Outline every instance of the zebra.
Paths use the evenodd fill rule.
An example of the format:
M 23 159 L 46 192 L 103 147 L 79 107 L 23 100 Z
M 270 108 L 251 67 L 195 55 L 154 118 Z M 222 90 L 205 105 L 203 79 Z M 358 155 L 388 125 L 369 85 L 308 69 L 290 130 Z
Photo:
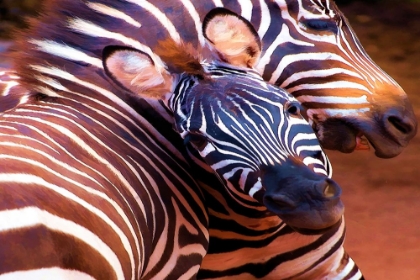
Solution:
M 185 21 L 175 24 L 175 20 L 182 18 L 179 14 L 158 12 L 176 8 L 180 14 L 185 13 L 187 19 L 192 18 L 197 19 L 196 14 L 201 18 L 211 9 L 223 5 L 220 1 L 194 3 L 203 6 L 192 8 L 186 0 L 184 4 L 171 7 L 158 7 L 158 2 L 134 1 L 122 3 L 92 2 L 49 1 L 45 6 L 47 10 L 38 24 L 33 22 L 33 28 L 18 39 L 15 61 L 23 61 L 28 65 L 31 60 L 40 60 L 44 57 L 48 64 L 57 65 L 73 75 L 63 75 L 74 82 L 73 74 L 77 78 L 88 76 L 95 80 L 103 82 L 103 75 L 100 62 L 97 58 L 101 55 L 103 44 L 123 44 L 140 49 L 152 55 L 156 41 L 172 34 L 179 34 L 182 39 L 198 44 L 202 35 L 192 32 L 201 20 Z M 273 73 L 273 66 L 282 65 L 276 73 L 283 71 L 279 79 L 285 79 L 294 74 L 281 70 L 284 65 L 295 65 L 290 60 L 294 56 L 288 55 L 289 60 L 282 64 L 278 62 L 283 57 L 281 51 L 286 50 L 294 53 L 306 50 L 312 45 L 315 49 L 309 54 L 321 53 L 346 65 L 341 74 L 335 69 L 334 75 L 322 76 L 324 67 L 330 67 L 324 63 L 325 59 L 309 59 L 312 70 L 293 76 L 294 83 L 314 80 L 307 77 L 311 72 L 320 85 L 327 80 L 333 80 L 340 84 L 340 79 L 348 78 L 350 82 L 353 76 L 362 86 L 368 83 L 361 78 L 366 77 L 363 65 L 374 65 L 368 59 L 344 18 L 332 2 L 319 2 L 298 1 L 302 12 L 295 13 L 299 10 L 293 2 L 255 2 L 255 9 L 251 9 L 251 21 L 263 38 L 263 56 L 260 61 L 270 61 L 263 70 L 257 65 L 265 79 L 271 80 L 270 72 Z M 337 127 L 346 131 L 340 134 L 352 137 L 335 138 L 333 143 L 343 143 L 339 149 L 343 151 L 352 151 L 351 143 L 360 141 L 362 130 L 357 129 L 363 122 L 367 122 L 366 127 L 371 128 L 370 123 L 383 119 L 381 113 L 370 111 L 375 117 L 369 124 L 369 115 L 357 116 L 365 111 L 357 112 L 341 108 L 341 112 L 330 110 L 318 109 L 314 114 L 315 107 L 310 111 L 315 102 L 303 102 L 313 119 L 312 123 L 323 143 L 329 148 L 335 148 L 325 144 L 327 140 L 321 135 L 327 135 Z M 224 200 L 216 201 L 212 200 L 208 207 L 211 216 L 216 223 L 210 223 L 210 234 L 214 234 L 216 240 L 226 236 L 226 241 L 223 245 L 226 252 L 232 249 L 232 244 L 237 249 L 239 243 L 230 242 L 247 236 L 243 234 L 234 236 L 235 232 L 228 222 L 223 223 L 224 211 L 233 212 Z M 396 92 L 398 96 L 391 99 L 400 99 L 397 103 L 403 106 L 396 106 L 397 117 L 393 119 L 395 123 L 401 122 L 399 128 L 405 128 L 406 136 L 398 137 L 401 145 L 408 141 L 416 126 L 410 110 L 409 105 L 405 105 L 405 96 L 400 88 L 391 82 L 392 80 L 385 75 L 383 79 L 377 79 L 392 92 Z M 154 117 L 149 118 L 152 127 L 159 128 L 161 135 L 155 138 L 172 138 L 162 128 L 168 119 L 166 110 L 160 104 L 153 101 L 142 101 L 142 105 L 148 109 L 142 114 L 153 113 Z M 336 15 L 337 28 L 342 40 L 329 40 L 331 36 L 330 29 L 317 31 L 326 36 L 316 36 L 311 33 L 317 33 L 316 29 L 326 25 L 331 28 L 330 15 Z M 32 73 L 33 69 L 25 69 L 24 63 L 16 68 L 23 79 L 22 92 L 33 83 L 31 79 L 43 79 L 43 73 L 24 78 L 25 73 Z M 225 4 L 232 10 L 249 19 L 250 3 L 230 1 Z M 380 155 L 390 157 L 399 153 L 400 149 L 395 148 L 396 144 L 381 137 L 385 141 L 374 148 L 382 147 Z M 53 80 L 43 80 L 50 86 L 41 86 L 36 89 L 47 95 L 55 95 L 49 88 L 61 87 Z M 296 49 L 284 48 L 300 41 L 291 36 L 299 36 L 301 42 L 309 40 L 307 45 Z M 27 93 L 20 95 L 18 102 L 10 104 L 23 104 L 29 100 Z M 372 83 L 364 87 L 372 90 L 370 96 L 374 96 L 375 90 L 379 88 L 378 83 Z M 341 43 L 356 47 L 348 54 L 341 48 Z M 337 103 L 338 98 L 332 98 L 328 105 L 337 108 L 344 107 Z M 363 64 L 359 64 L 348 58 L 353 56 L 366 59 Z M 209 198 L 214 197 L 213 184 L 209 184 L 213 188 L 206 188 Z M 209 251 L 220 253 L 220 246 L 210 246 Z M 332 46 L 336 46 L 337 55 L 326 52 Z M 302 15 L 309 19 L 311 15 L 318 16 L 316 21 L 313 17 L 301 24 Z M 303 83 L 312 91 L 316 90 L 321 92 L 320 86 L 315 87 Z M 381 76 L 382 71 L 376 70 L 370 77 Z M 372 133 L 369 138 L 373 143 L 379 140 L 371 140 L 378 134 Z M 92 38 L 96 38 L 95 45 L 87 44 Z M 171 139 L 169 147 L 179 145 Z M 392 107 L 393 102 L 387 102 L 388 110 Z M 354 93 L 347 87 L 346 94 Z M 158 34 L 150 40 L 150 34 Z M 124 34 L 123 30 L 129 31 L 130 35 Z M 18 86 L 10 87 L 16 92 Z M 223 236 L 220 234 L 221 230 L 227 233 Z M 139 5 L 147 6 L 143 10 Z M 290 87 L 284 85 L 288 90 L 292 91 Z M 275 83 L 282 85 L 278 79 Z M 178 159 L 183 163 L 181 155 Z M 249 245 L 255 249 L 257 245 Z M 262 253 L 268 248 L 263 247 Z M 170 124 L 165 127 L 170 130 Z M 164 26 L 160 30 L 157 26 Z M 251 232 L 248 227 L 246 233 Z M 166 21 L 167 16 L 172 18 Z M 347 86 L 352 83 L 343 83 Z M 206 182 L 207 178 L 200 180 Z M 158 19 L 152 20 L 157 15 Z M 171 32 L 178 29 L 177 33 Z M 372 108 L 378 109 L 379 105 Z M 294 29 L 296 34 L 291 33 Z M 289 39 L 290 43 L 285 43 Z
M 221 0 L 195 1 L 186 0 L 154 1 L 127 0 L 115 3 L 102 0 L 95 1 L 45 0 L 46 20 L 51 19 L 62 34 L 56 34 L 47 25 L 38 28 L 39 33 L 31 34 L 31 39 L 21 38 L 16 56 L 20 60 L 44 54 L 56 56 L 60 59 L 70 59 L 83 65 L 87 63 L 93 67 L 99 62 L 93 58 L 99 55 L 101 45 L 105 43 L 126 45 L 151 52 L 161 39 L 171 38 L 177 42 L 182 40 L 198 46 L 204 44 L 205 39 L 199 30 L 204 17 L 211 9 L 225 7 L 249 20 L 254 26 L 263 42 L 263 53 L 256 67 L 266 80 L 286 89 L 304 105 L 313 127 L 324 148 L 347 152 L 369 148 L 369 142 L 375 150 L 376 156 L 388 158 L 398 155 L 414 136 L 417 130 L 417 122 L 413 110 L 403 89 L 370 59 L 361 45 L 350 25 L 333 0 L 278 0 L 274 1 L 252 0 L 225 1 Z M 85 47 L 92 38 L 100 42 L 97 46 Z M 27 55 L 28 41 L 32 50 Z
M 249 211 L 267 215 L 262 210 L 265 205 L 296 230 L 319 235 L 330 235 L 343 228 L 341 194 L 339 186 L 330 178 L 332 169 L 311 128 L 299 112 L 300 104 L 283 90 L 268 84 L 252 69 L 260 53 L 260 41 L 251 25 L 237 15 L 222 14 L 207 21 L 205 32 L 219 37 L 208 36 L 223 61 L 206 64 L 182 55 L 186 48 L 182 48 L 176 58 L 183 58 L 169 67 L 192 72 L 175 77 L 164 71 L 162 62 L 141 51 L 142 57 L 129 55 L 134 49 L 108 47 L 104 49 L 104 72 L 119 78 L 113 86 L 115 94 L 84 79 L 76 77 L 58 68 L 42 65 L 44 60 L 30 65 L 41 74 L 28 101 L 0 115 L 0 155 L 1 163 L 0 182 L 2 198 L 0 217 L 1 258 L 0 279 L 184 279 L 194 278 L 208 246 L 207 215 L 201 192 L 190 173 L 187 158 L 188 150 L 176 149 L 170 143 L 180 142 L 177 148 L 185 147 L 184 139 L 204 155 L 209 168 L 214 169 L 224 182 L 223 186 L 241 201 L 252 205 Z M 233 162 L 235 172 L 241 171 L 247 178 L 243 180 L 229 176 L 212 163 L 208 144 L 201 150 L 194 124 L 204 125 L 196 114 L 202 110 L 190 98 L 210 95 L 206 102 L 216 101 L 219 111 L 212 111 L 213 117 L 224 117 L 225 113 L 244 110 L 257 114 L 265 126 L 249 127 L 256 123 L 244 116 L 239 117 L 244 123 L 241 132 L 260 136 L 272 140 L 273 156 L 247 142 L 240 145 L 231 138 L 218 143 L 229 146 L 228 140 L 242 150 L 241 157 L 234 157 L 223 150 L 217 155 Z M 135 92 L 153 97 L 162 97 L 172 110 L 176 131 L 168 130 L 166 124 L 162 127 L 165 138 L 149 121 L 155 117 Z M 227 129 L 222 122 L 209 122 L 205 119 L 208 132 Z M 235 41 L 235 48 L 218 39 Z M 341 266 L 335 268 L 338 274 L 346 271 Z M 171 142 L 166 139 L 170 134 L 176 136 Z M 233 50 L 235 54 L 231 60 L 226 59 Z M 130 75 L 130 79 L 120 78 L 122 74 Z M 239 101 L 245 106 L 237 107 Z M 191 109 L 191 115 L 184 114 Z
M 214 263 L 210 265 L 211 271 L 206 270 L 207 261 L 205 256 L 199 275 L 199 279 L 227 277 L 242 279 L 262 278 L 267 279 L 316 279 L 326 277 L 330 279 L 359 279 L 363 276 L 353 262 L 348 260 L 342 249 L 342 243 L 344 222 L 332 220 L 326 231 L 324 222 L 330 219 L 315 211 L 319 207 L 337 207 L 337 199 L 341 191 L 335 183 L 330 180 L 332 169 L 312 130 L 300 113 L 301 107 L 297 100 L 289 96 L 285 91 L 264 82 L 255 70 L 247 67 L 254 67 L 261 50 L 257 33 L 246 20 L 227 10 L 218 10 L 218 13 L 211 13 L 206 21 L 203 33 L 229 65 L 219 62 L 201 65 L 193 57 L 182 55 L 186 48 L 195 53 L 191 48 L 165 43 L 163 48 L 156 48 L 155 53 L 169 63 L 168 67 L 174 72 L 185 73 L 174 77 L 157 66 L 147 54 L 130 48 L 114 46 L 104 52 L 104 70 L 116 84 L 144 97 L 162 98 L 175 118 L 175 128 L 193 151 L 198 152 L 201 162 L 198 166 L 208 166 L 224 184 L 215 192 L 225 200 L 230 199 L 228 206 L 242 215 L 241 219 L 259 226 L 260 236 L 251 236 L 267 243 L 277 256 L 286 252 L 273 245 L 291 243 L 300 237 L 310 248 L 298 248 L 309 254 L 316 249 L 313 257 L 316 261 L 299 264 L 306 256 L 301 259 L 295 259 L 292 265 L 274 260 L 275 264 L 282 268 L 275 271 L 256 266 L 232 274 L 230 270 L 239 269 L 231 266 L 229 270 L 216 272 Z M 177 80 L 173 95 L 167 97 L 168 85 Z M 223 256 L 216 254 L 211 256 L 223 267 Z M 313 244 L 321 238 L 334 244 Z M 261 260 L 257 257 L 251 256 L 248 266 Z M 242 230 L 240 222 L 236 220 L 236 230 Z M 241 215 L 237 214 L 229 217 L 232 222 Z M 156 78 L 142 78 L 145 72 Z M 244 37 L 248 38 L 249 43 L 243 47 Z M 228 259 L 238 256 L 229 252 Z M 264 223 L 271 224 L 268 228 L 262 229 Z M 342 211 L 338 211 L 333 209 L 334 217 Z M 309 203 L 311 212 L 306 217 Z M 232 75 L 237 83 L 231 84 Z M 327 251 L 334 251 L 330 256 Z M 295 211 L 299 213 L 296 220 Z M 322 227 L 313 223 L 321 223 Z M 337 251 L 334 246 L 341 247 Z M 155 89 L 151 94 L 149 89 Z

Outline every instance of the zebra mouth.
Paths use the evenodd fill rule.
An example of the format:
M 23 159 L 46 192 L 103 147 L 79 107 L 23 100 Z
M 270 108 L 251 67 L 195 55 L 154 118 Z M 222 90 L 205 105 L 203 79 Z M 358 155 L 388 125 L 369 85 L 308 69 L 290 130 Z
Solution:
M 377 137 L 377 133 L 373 131 L 371 127 L 365 127 L 350 120 L 338 119 L 327 119 L 326 121 L 314 123 L 313 128 L 317 135 L 323 148 L 331 150 L 337 150 L 344 153 L 351 153 L 355 151 L 369 151 L 372 147 L 376 152 L 377 148 L 373 140 Z
M 354 149 L 355 150 L 370 150 L 369 140 L 362 134 L 364 133 L 359 132 L 356 136 L 355 142 L 356 140 L 356 145 Z
M 391 158 L 396 156 L 401 153 L 403 149 L 415 134 L 417 129 L 416 124 L 411 123 L 405 119 L 396 119 L 389 117 L 385 119 L 376 120 L 351 118 L 352 117 L 340 118 L 331 118 L 320 121 L 314 119 L 312 126 L 323 148 L 331 150 L 337 150 L 344 153 L 350 153 L 356 150 L 369 150 L 371 146 L 376 156 L 380 158 Z

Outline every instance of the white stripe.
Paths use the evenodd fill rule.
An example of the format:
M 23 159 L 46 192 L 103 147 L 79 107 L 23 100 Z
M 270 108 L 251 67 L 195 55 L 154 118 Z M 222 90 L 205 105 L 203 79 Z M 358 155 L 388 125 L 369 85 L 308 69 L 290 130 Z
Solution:
M 329 69 L 321 69 L 298 72 L 297 72 L 288 77 L 279 87 L 284 88 L 286 88 L 288 85 L 301 79 L 308 78 L 323 78 L 334 75 L 341 74 L 347 75 L 353 77 L 358 78 L 363 80 L 364 78 L 356 72 L 341 68 L 331 68 Z
M 265 51 L 263 55 L 260 59 L 258 63 L 256 68 L 259 73 L 263 73 L 265 67 L 268 65 L 275 50 L 280 47 L 283 43 L 287 43 L 289 42 L 297 45 L 304 46 L 312 46 L 314 45 L 303 41 L 297 40 L 291 37 L 288 26 L 285 24 L 283 24 L 280 32 L 275 39 L 271 44 Z M 280 76 L 279 74 L 275 74 L 279 71 L 284 71 L 283 67 L 279 68 L 281 64 L 285 59 L 283 58 L 275 71 L 273 73 L 270 82 L 274 80 L 275 82 L 278 78 L 273 77 L 274 74 Z M 287 64 L 291 63 L 287 61 L 287 56 L 285 56 Z
M 223 7 L 224 6 L 221 0 L 212 0 L 215 6 L 218 7 Z
M 113 8 L 100 3 L 92 3 L 90 2 L 86 4 L 92 9 L 103 14 L 120 19 L 121 19 L 137 28 L 141 28 L 141 24 L 137 21 L 128 15 L 120 11 Z
M 14 86 L 19 85 L 19 83 L 15 81 L 9 81 L 8 83 L 7 81 L 7 85 L 4 89 L 2 93 L 2 96 L 7 96 L 10 92 L 10 91 Z M 1 83 L 3 83 L 2 81 Z
M 181 0 L 182 3 L 189 13 L 193 20 L 195 25 L 197 37 L 198 37 L 200 45 L 203 46 L 205 45 L 206 41 L 202 33 L 202 25 L 199 14 L 198 13 L 191 1 L 187 0 Z M 188 31 L 191 33 L 191 30 Z
M 364 86 L 358 83 L 351 82 L 345 81 L 333 81 L 335 82 L 331 82 L 319 84 L 301 84 L 297 86 L 290 88 L 286 90 L 292 94 L 293 94 L 293 92 L 301 90 L 317 90 L 322 89 L 320 90 L 327 89 L 358 89 L 367 93 L 371 95 L 372 93 Z
M 135 4 L 141 7 L 146 10 L 158 20 L 167 31 L 171 37 L 176 43 L 180 44 L 181 42 L 181 38 L 176 28 L 173 24 L 160 9 L 155 6 L 151 3 L 145 0 L 124 0 L 127 2 Z
M 44 94 L 51 97 L 61 97 L 57 92 L 46 86 L 35 86 L 34 88 L 36 91 Z M 38 78 L 42 76 L 35 76 Z M 42 78 L 40 81 L 42 82 Z
M 57 90 L 62 91 L 67 91 L 68 89 L 62 85 L 59 81 L 49 77 L 41 75 L 35 75 L 34 77 L 39 81 L 48 85 Z M 59 95 L 53 91 L 52 92 L 48 91 L 49 94 L 47 95 L 52 96 L 61 96 Z M 44 89 L 46 87 L 40 87 Z
M 296 143 L 297 142 L 303 140 L 312 140 L 317 139 L 315 134 L 313 133 L 298 133 L 298 134 L 294 136 L 292 141 L 291 143 L 291 147 L 294 147 Z M 297 153 L 298 155 L 300 154 L 298 153 Z
M 0 129 L 10 129 L 16 131 L 18 131 L 18 129 L 14 127 L 6 125 L 0 125 Z M 3 135 L 10 136 L 9 134 L 5 134 L 1 133 Z M 15 136 L 14 134 L 13 136 Z
M 365 104 L 369 105 L 370 104 L 367 99 L 367 98 L 366 94 L 360 97 L 349 97 L 327 96 L 317 96 L 303 95 L 305 96 L 301 96 L 297 97 L 298 101 L 302 103 L 307 102 L 312 102 L 328 104 Z
M 54 129 L 61 133 L 64 136 L 68 137 L 76 144 L 103 165 L 114 174 L 130 193 L 136 201 L 141 209 L 142 213 L 146 216 L 146 212 L 145 207 L 137 192 L 135 191 L 133 187 L 125 178 L 120 171 L 103 157 L 97 153 L 95 149 L 88 145 L 84 140 L 67 128 L 58 124 L 44 120 L 44 119 L 33 117 L 22 117 L 36 121 L 37 121 Z M 89 132 L 89 130 L 78 124 L 71 119 L 66 118 L 63 116 L 59 117 L 73 123 L 86 133 L 86 135 L 92 139 L 104 148 L 110 150 L 112 153 L 112 150 L 93 134 Z M 25 109 L 17 109 L 16 112 L 25 112 Z M 59 116 L 46 112 L 41 113 L 48 115 Z M 121 157 L 120 157 L 127 165 L 131 167 L 131 165 L 127 162 Z M 141 181 L 141 177 L 137 179 Z M 22 114 L 23 116 L 26 114 Z
M 88 35 L 97 38 L 106 38 L 113 39 L 119 41 L 140 51 L 147 53 L 153 60 L 157 68 L 160 72 L 165 68 L 164 64 L 158 56 L 154 54 L 150 48 L 131 38 L 126 37 L 119 33 L 111 32 L 105 29 L 100 26 L 96 25 L 91 22 L 78 18 L 73 18 L 68 21 L 68 27 L 73 30 L 82 34 Z
M 354 261 L 350 258 L 349 257 L 348 262 L 344 268 L 336 277 L 338 279 L 343 279 L 347 278 L 347 277 L 352 270 L 355 266 L 355 265 Z M 355 278 L 349 278 L 352 279 L 361 279 L 357 277 L 353 277 Z M 360 274 L 360 271 L 359 272 Z
M 271 23 L 271 17 L 270 12 L 266 3 L 265 0 L 260 0 L 261 17 L 260 21 L 260 25 L 258 30 L 258 34 L 261 40 L 262 40 L 264 36 L 269 28 Z
M 371 108 L 362 108 L 360 109 L 308 109 L 307 112 L 308 116 L 312 117 L 310 116 L 317 115 L 326 115 L 330 117 L 330 118 L 333 117 L 337 116 L 342 117 L 354 117 L 360 115 L 362 115 L 371 110 L 369 109 Z
M 261 181 L 257 181 L 254 185 L 249 191 L 249 194 L 252 198 L 255 194 L 255 193 L 262 189 L 262 186 Z
M 123 246 L 129 257 L 132 270 L 132 280 L 134 280 L 135 274 L 134 272 L 135 268 L 135 261 L 130 243 L 124 233 L 106 214 L 86 201 L 77 196 L 66 189 L 50 183 L 46 181 L 42 178 L 31 174 L 15 173 L 2 173 L 0 176 L 0 182 L 5 183 L 33 184 L 39 185 L 49 189 L 63 196 L 64 197 L 77 203 L 94 214 L 105 222 L 118 235 Z M 11 221 L 3 224 L 6 220 L 0 219 L 0 231 L 13 229 Z M 0 158 L 14 158 L 12 156 L 11 156 L 0 155 Z M 40 209 L 31 207 L 26 209 L 30 209 L 29 212 L 33 209 L 36 211 Z M 34 165 L 35 161 L 27 160 L 27 161 Z M 35 221 L 34 217 L 31 217 L 30 221 Z M 3 212 L 0 212 L 0 218 L 1 216 Z M 91 245 L 96 243 L 87 243 Z M 20 228 L 24 226 L 16 226 Z M 58 224 L 54 223 L 51 226 Z M 15 157 L 14 157 L 15 159 L 20 159 Z M 32 225 L 26 225 L 27 227 Z M 81 238 L 79 239 L 83 240 L 85 239 Z M 118 262 L 114 264 L 120 264 Z
M 43 268 L 30 270 L 20 271 L 16 271 L 7 273 L 0 275 L 0 280 L 21 280 L 25 279 L 36 280 L 69 280 L 96 280 L 92 276 L 80 271 L 74 270 L 70 270 L 57 267 L 50 268 Z
M 325 169 L 319 168 L 315 168 L 317 167 L 313 168 L 313 172 L 325 175 L 325 176 L 329 176 L 328 175 Z
M 88 63 L 101 69 L 103 68 L 102 62 L 99 58 L 92 57 L 81 51 L 69 46 L 50 40 L 38 40 L 32 39 L 27 41 L 35 45 L 36 45 L 38 50 L 72 61 L 76 61 L 84 63 Z
M 308 61 L 327 60 L 338 61 L 346 65 L 352 67 L 352 64 L 350 63 L 342 57 L 334 53 L 330 53 L 326 52 L 327 53 L 303 53 L 293 54 L 287 55 L 282 58 L 275 71 L 274 71 L 270 80 L 270 83 L 274 84 L 278 79 L 283 72 L 286 67 L 295 62 Z
M 305 157 L 302 162 L 306 165 L 308 166 L 312 164 L 317 164 L 323 166 L 323 164 L 320 160 L 310 157 Z
M 15 230 L 42 225 L 52 230 L 64 233 L 83 241 L 88 246 L 100 253 L 113 269 L 116 273 L 117 279 L 124 279 L 124 275 L 120 261 L 114 252 L 97 235 L 85 228 L 69 220 L 59 217 L 44 210 L 39 209 L 35 207 L 28 207 L 20 209 L 0 211 L 0 232 Z M 36 177 L 29 178 L 24 174 L 0 174 L 0 181 L 5 182 L 2 180 L 6 177 L 6 182 L 27 181 L 41 181 Z M 41 183 L 46 183 L 45 181 Z
M 253 6 L 253 4 L 251 0 L 238 0 L 238 2 L 241 7 L 241 16 L 246 19 L 246 20 L 251 21 Z
M 322 150 L 320 146 L 319 145 L 315 145 L 311 146 L 299 145 L 301 146 L 296 147 L 296 154 L 299 155 L 300 155 L 302 151 L 321 151 L 322 153 Z

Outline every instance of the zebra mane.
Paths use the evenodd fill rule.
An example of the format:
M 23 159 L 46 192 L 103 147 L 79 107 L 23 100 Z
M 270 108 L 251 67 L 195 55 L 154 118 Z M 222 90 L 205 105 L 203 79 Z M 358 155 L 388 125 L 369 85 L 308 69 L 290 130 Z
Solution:
M 185 73 L 193 75 L 204 76 L 205 71 L 202 65 L 203 58 L 201 54 L 204 50 L 200 47 L 196 47 L 189 43 L 181 42 L 182 43 L 177 43 L 173 40 L 170 37 L 165 40 L 160 41 L 154 51 L 165 63 L 170 73 Z
M 160 58 L 160 54 L 164 59 L 169 59 L 168 64 L 171 70 L 178 72 L 185 72 L 199 75 L 203 70 L 200 64 L 199 48 L 191 44 L 184 44 L 181 39 L 177 42 L 170 39 L 162 41 L 163 38 L 170 37 L 165 34 L 159 34 L 151 39 L 147 38 L 147 44 L 140 42 L 136 33 L 148 28 L 135 21 L 137 5 L 127 2 L 99 0 L 94 2 L 79 0 L 46 0 L 38 16 L 27 20 L 29 27 L 25 30 L 16 32 L 15 41 L 15 46 L 9 54 L 15 63 L 14 67 L 21 80 L 22 85 L 29 89 L 35 89 L 48 95 L 62 88 L 74 87 L 57 75 L 59 83 L 55 77 L 51 77 L 51 73 L 65 72 L 74 74 L 78 77 L 87 77 L 98 85 L 106 88 L 112 86 L 104 73 L 102 62 L 102 54 L 104 47 L 112 45 L 124 46 L 134 48 L 149 54 L 160 68 L 165 66 Z M 110 15 L 104 14 L 111 10 L 118 14 L 110 20 Z M 131 15 L 129 19 L 123 17 L 122 14 Z M 106 7 L 107 11 L 101 11 L 102 7 Z M 48 69 L 43 72 L 39 69 Z M 155 48 L 158 44 L 161 47 Z

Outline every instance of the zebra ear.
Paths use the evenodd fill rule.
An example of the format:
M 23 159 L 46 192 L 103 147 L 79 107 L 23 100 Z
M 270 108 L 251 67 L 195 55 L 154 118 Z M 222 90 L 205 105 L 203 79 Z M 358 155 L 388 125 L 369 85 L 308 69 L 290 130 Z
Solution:
M 207 14 L 203 22 L 203 34 L 207 40 L 211 43 L 218 53 L 221 59 L 233 65 L 251 68 L 255 66 L 260 58 L 261 50 L 261 41 L 258 34 L 249 21 L 242 17 L 224 8 L 216 8 Z
M 103 64 L 106 74 L 117 84 L 133 93 L 141 96 L 142 97 L 161 98 L 171 90 L 172 83 L 173 81 L 171 75 L 163 68 L 158 68 L 148 54 L 135 49 L 123 47 L 107 46 L 103 52 Z

